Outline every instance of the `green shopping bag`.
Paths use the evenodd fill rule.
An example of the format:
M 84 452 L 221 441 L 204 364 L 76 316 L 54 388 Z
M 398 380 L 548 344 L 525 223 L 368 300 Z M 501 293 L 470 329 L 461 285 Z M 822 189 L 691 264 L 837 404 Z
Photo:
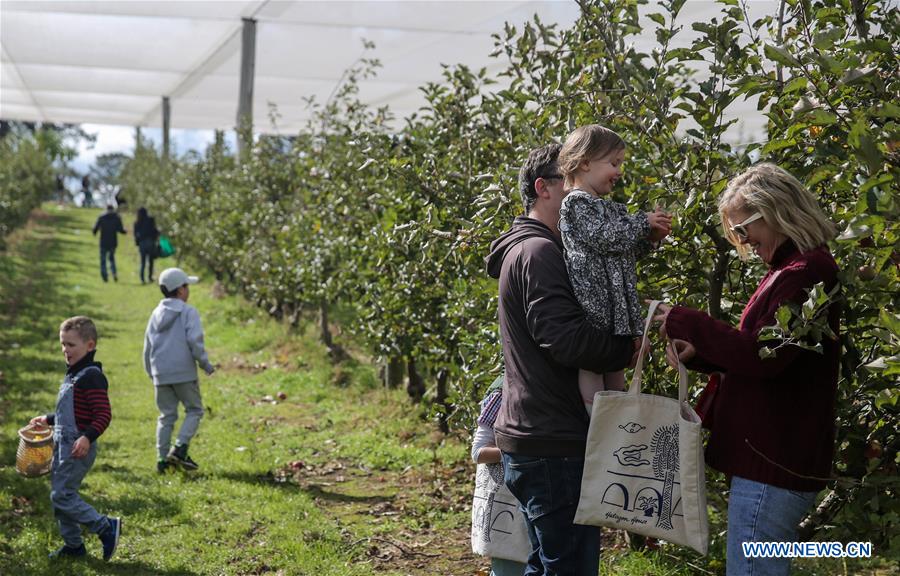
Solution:
M 157 256 L 161 258 L 168 257 L 174 255 L 176 251 L 170 240 L 164 236 L 160 236 L 158 242 L 158 252 Z

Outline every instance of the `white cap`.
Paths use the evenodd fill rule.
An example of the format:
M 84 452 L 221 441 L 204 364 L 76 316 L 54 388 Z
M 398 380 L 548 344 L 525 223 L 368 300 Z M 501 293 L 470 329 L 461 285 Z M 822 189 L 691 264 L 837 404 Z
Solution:
M 199 282 L 199 278 L 195 276 L 188 276 L 184 271 L 179 268 L 168 268 L 161 273 L 158 278 L 159 285 L 165 287 L 168 292 L 173 292 L 185 284 L 195 284 Z

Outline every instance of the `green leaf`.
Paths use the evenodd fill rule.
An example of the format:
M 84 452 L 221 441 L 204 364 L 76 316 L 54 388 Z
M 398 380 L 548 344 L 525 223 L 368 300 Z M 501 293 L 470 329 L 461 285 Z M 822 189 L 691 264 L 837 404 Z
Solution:
M 873 370 L 883 371 L 886 376 L 900 373 L 900 355 L 896 355 L 891 357 L 881 357 L 865 365 L 866 368 Z
M 762 148 L 762 153 L 765 155 L 787 148 L 796 146 L 799 141 L 795 138 L 790 138 L 788 139 L 780 140 L 776 139 L 769 142 Z
M 880 390 L 875 399 L 875 406 L 881 409 L 887 406 L 897 406 L 900 401 L 900 387 L 894 387 L 896 388 Z
M 696 22 L 691 25 L 693 30 L 704 33 L 708 35 L 714 35 L 717 28 L 713 25 L 701 22 Z
M 878 176 L 874 177 L 867 180 L 860 188 L 860 192 L 866 192 L 874 187 L 883 185 L 893 181 L 894 177 L 892 173 L 885 173 Z
M 827 179 L 834 174 L 835 168 L 832 166 L 824 166 L 817 169 L 807 180 L 807 186 L 811 188 L 815 187 L 819 183 Z
M 884 38 L 874 38 L 861 42 L 856 45 L 857 50 L 862 54 L 871 50 L 891 56 L 893 58 L 895 55 L 895 47 L 890 41 Z
M 872 231 L 870 227 L 866 225 L 854 225 L 850 224 L 837 238 L 837 240 L 842 241 L 868 237 L 872 235 Z
M 798 76 L 789 81 L 785 86 L 783 90 L 783 94 L 787 94 L 799 91 L 804 91 L 807 89 L 808 83 L 807 79 L 802 76 Z
M 779 326 L 786 330 L 789 329 L 789 325 L 792 314 L 788 306 L 782 304 L 778 309 L 776 313 L 776 318 Z
M 876 70 L 875 66 L 862 69 L 856 68 L 851 68 L 845 71 L 840 80 L 841 83 L 850 85 L 855 84 L 872 75 Z
M 760 331 L 757 338 L 758 341 L 779 340 L 783 339 L 783 331 L 777 326 L 764 326 Z
M 838 117 L 834 113 L 819 109 L 815 109 L 808 114 L 809 118 L 811 124 L 821 126 L 829 126 L 834 124 L 838 121 Z
M 836 7 L 828 7 L 819 9 L 815 13 L 816 20 L 826 22 L 824 21 L 832 20 L 839 23 L 843 23 L 844 13 L 843 9 Z
M 891 331 L 895 336 L 900 337 L 900 316 L 889 312 L 883 308 L 879 314 L 879 321 L 881 325 Z
M 783 65 L 792 67 L 799 66 L 799 62 L 785 47 L 768 44 L 764 45 L 764 54 L 770 59 Z
M 662 14 L 656 13 L 652 13 L 647 15 L 647 17 L 661 26 L 665 26 L 665 20 Z
M 896 119 L 900 118 L 900 106 L 891 102 L 884 102 L 872 109 L 870 109 L 870 114 L 877 117 L 884 118 L 892 118 Z
M 829 30 L 815 34 L 813 38 L 813 45 L 820 50 L 829 50 L 833 48 L 835 43 L 843 37 L 844 31 L 839 28 L 831 28 Z
M 768 347 L 761 347 L 758 353 L 761 360 L 762 359 L 772 358 L 776 357 L 776 352 L 772 349 Z
M 666 63 L 672 60 L 676 60 L 680 62 L 684 61 L 699 60 L 704 60 L 703 55 L 689 48 L 677 48 L 669 51 L 666 56 Z

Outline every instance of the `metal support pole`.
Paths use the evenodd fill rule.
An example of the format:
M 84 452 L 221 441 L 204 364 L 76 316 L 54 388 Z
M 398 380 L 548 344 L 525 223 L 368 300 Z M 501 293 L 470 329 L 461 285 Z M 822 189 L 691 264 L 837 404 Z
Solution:
M 163 160 L 166 161 L 169 159 L 170 125 L 170 103 L 168 95 L 162 98 L 162 111 L 163 131 L 162 135 L 163 139 L 162 149 Z
M 252 132 L 253 120 L 252 116 L 255 63 L 256 21 L 249 18 L 243 18 L 241 53 L 241 69 L 238 110 L 236 119 L 237 139 L 239 156 L 243 156 L 250 149 L 252 142 Z

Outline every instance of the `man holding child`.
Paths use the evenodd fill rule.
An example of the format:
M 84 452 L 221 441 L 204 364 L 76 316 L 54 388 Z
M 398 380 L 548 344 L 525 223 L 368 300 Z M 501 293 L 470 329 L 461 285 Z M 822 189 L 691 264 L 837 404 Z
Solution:
M 599 567 L 600 528 L 572 524 L 579 498 L 589 417 L 584 408 L 578 384 L 579 368 L 601 373 L 621 370 L 636 359 L 636 343 L 631 337 L 611 335 L 592 326 L 574 294 L 566 268 L 558 225 L 560 205 L 567 192 L 556 162 L 561 148 L 555 143 L 532 151 L 519 175 L 526 216 L 517 217 L 511 228 L 493 243 L 486 261 L 489 275 L 499 280 L 499 319 L 506 377 L 503 400 L 495 425 L 496 444 L 501 450 L 507 486 L 524 508 L 532 549 L 526 574 L 596 574 Z

